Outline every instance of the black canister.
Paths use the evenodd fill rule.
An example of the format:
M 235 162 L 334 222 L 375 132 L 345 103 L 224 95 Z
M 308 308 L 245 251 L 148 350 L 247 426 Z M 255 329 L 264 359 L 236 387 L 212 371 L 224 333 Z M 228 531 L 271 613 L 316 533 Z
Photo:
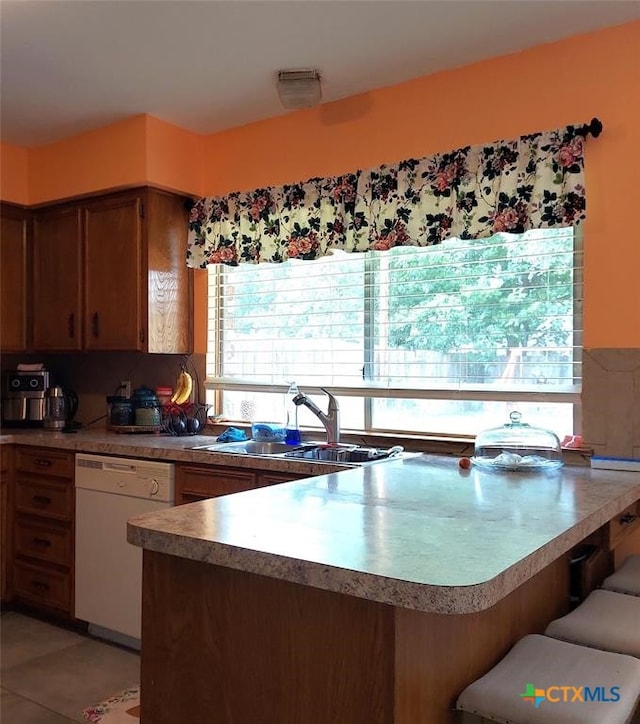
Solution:
M 132 400 L 121 396 L 110 396 L 106 398 L 109 405 L 109 423 L 114 426 L 128 426 L 134 424 L 134 414 Z

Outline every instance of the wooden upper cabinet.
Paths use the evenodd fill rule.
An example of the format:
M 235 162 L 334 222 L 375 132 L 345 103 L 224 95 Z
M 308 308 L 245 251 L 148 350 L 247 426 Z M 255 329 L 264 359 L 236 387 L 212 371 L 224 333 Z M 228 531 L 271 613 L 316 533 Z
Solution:
M 26 350 L 28 345 L 28 299 L 29 211 L 23 207 L 2 203 L 0 207 L 1 226 L 0 231 L 0 348 L 6 352 L 20 352 Z
M 193 351 L 193 270 L 186 267 L 186 259 L 189 213 L 185 198 L 151 189 L 147 195 L 146 206 L 147 212 L 144 216 L 143 225 L 146 230 L 146 268 L 147 292 L 144 298 L 148 300 L 147 313 L 148 328 L 147 351 L 178 354 Z
M 146 341 L 145 306 L 142 293 L 147 289 L 143 273 L 143 251 L 142 224 L 143 202 L 139 195 L 130 198 L 105 200 L 92 203 L 83 209 L 86 258 L 85 265 L 85 347 L 89 350 L 144 350 Z
M 186 266 L 188 215 L 184 197 L 146 187 L 127 191 L 110 193 L 41 209 L 37 213 L 35 241 L 38 252 L 35 259 L 41 285 L 35 290 L 37 296 L 34 349 L 39 350 L 110 350 L 186 354 L 193 349 L 192 311 L 193 301 L 192 272 Z M 49 258 L 57 249 L 59 258 Z M 56 299 L 53 305 L 46 300 Z
M 33 295 L 34 305 L 33 328 L 33 347 L 37 350 L 73 351 L 82 349 L 83 342 L 82 291 L 82 237 L 80 209 L 76 207 L 62 207 L 38 213 L 34 221 L 33 256 Z

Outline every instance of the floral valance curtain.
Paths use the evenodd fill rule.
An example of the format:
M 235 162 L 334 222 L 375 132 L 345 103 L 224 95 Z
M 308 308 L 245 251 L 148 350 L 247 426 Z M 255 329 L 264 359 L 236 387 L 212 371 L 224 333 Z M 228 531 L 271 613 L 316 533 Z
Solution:
M 199 269 L 218 262 L 233 265 L 241 263 L 283 262 L 290 258 L 310 260 L 329 254 L 335 249 L 351 252 L 385 250 L 398 245 L 430 246 L 452 237 L 469 238 L 489 237 L 497 232 L 521 233 L 532 228 L 564 227 L 579 224 L 585 217 L 585 202 L 583 148 L 588 126 L 568 126 L 558 129 L 461 149 L 329 178 L 314 178 L 303 182 L 202 199 L 191 210 L 187 265 Z

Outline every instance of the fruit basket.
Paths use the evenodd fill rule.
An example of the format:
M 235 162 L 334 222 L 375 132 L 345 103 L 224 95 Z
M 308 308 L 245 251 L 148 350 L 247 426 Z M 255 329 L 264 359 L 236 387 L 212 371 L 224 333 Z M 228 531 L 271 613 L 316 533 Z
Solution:
M 167 401 L 166 396 L 171 392 L 171 388 L 163 388 L 164 398 L 161 408 L 161 427 L 163 432 L 176 436 L 201 434 L 205 427 L 209 410 L 212 405 L 192 401 L 201 399 L 201 392 L 200 381 L 196 370 L 190 358 L 186 355 L 181 362 L 174 389 Z
M 204 429 L 207 419 L 207 413 L 210 405 L 189 402 L 180 404 L 169 402 L 162 406 L 162 422 L 161 426 L 163 431 L 173 436 L 194 435 L 201 433 Z

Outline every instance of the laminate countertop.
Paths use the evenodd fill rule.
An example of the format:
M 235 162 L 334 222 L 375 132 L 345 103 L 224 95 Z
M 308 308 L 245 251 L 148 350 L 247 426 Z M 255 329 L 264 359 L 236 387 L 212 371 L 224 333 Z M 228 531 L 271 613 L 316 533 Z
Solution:
M 50 448 L 72 451 L 178 463 L 217 465 L 229 467 L 291 473 L 295 475 L 314 475 L 353 468 L 353 465 L 327 462 L 198 450 L 193 447 L 216 444 L 216 439 L 214 435 L 173 436 L 165 434 L 147 434 L 143 433 L 127 434 L 117 433 L 102 429 L 82 430 L 72 433 L 31 429 L 4 431 L 0 436 L 0 445 L 11 444 Z
M 455 614 L 473 613 L 490 607 L 640 499 L 640 474 L 569 466 L 543 473 L 486 471 L 475 467 L 463 471 L 454 458 L 420 455 L 216 498 L 132 518 L 128 525 L 128 541 L 148 550 L 245 571 L 419 611 Z

